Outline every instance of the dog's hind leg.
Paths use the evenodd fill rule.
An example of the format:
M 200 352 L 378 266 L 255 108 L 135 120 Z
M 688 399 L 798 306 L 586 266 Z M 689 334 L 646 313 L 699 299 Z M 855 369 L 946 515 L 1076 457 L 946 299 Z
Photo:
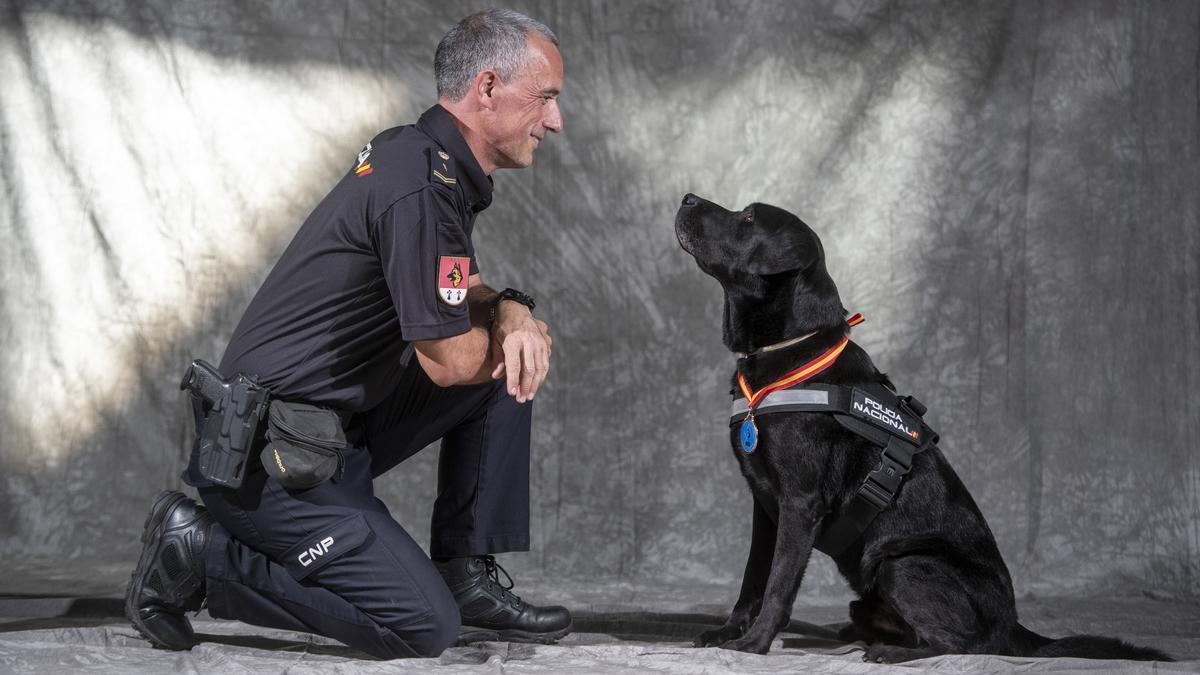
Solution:
M 876 644 L 869 647 L 864 657 L 866 661 L 894 663 L 948 653 L 1006 653 L 1007 637 L 1011 632 L 1016 619 L 1010 591 L 1000 587 L 987 576 L 975 575 L 938 556 L 913 554 L 889 559 L 880 565 L 872 591 L 894 609 L 915 634 L 916 643 L 903 646 Z
M 817 526 L 824 514 L 816 509 L 816 504 L 809 501 L 801 503 L 780 500 L 774 551 L 763 593 L 761 608 L 746 633 L 741 637 L 722 644 L 722 648 L 763 654 L 767 652 L 774 637 L 790 618 L 791 609 L 813 547 Z
M 703 632 L 692 644 L 697 647 L 717 646 L 742 636 L 757 615 L 762 604 L 764 591 L 771 566 L 776 541 L 776 525 L 758 500 L 754 498 L 751 548 L 747 560 L 739 597 L 726 623 L 719 629 Z
M 851 623 L 839 631 L 838 638 L 845 642 L 861 641 L 868 644 L 883 643 L 907 647 L 917 647 L 916 633 L 893 608 L 873 593 L 867 593 L 859 600 L 852 601 L 849 606 L 849 614 Z

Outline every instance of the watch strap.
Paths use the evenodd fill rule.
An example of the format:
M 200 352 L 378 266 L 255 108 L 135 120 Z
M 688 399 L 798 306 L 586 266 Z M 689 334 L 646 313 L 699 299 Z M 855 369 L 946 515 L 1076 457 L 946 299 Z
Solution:
M 536 305 L 534 299 L 529 295 L 515 289 L 510 288 L 506 288 L 498 294 L 498 298 L 496 304 L 504 300 L 510 300 L 526 306 L 531 310 L 535 309 Z
M 493 325 L 496 319 L 497 311 L 500 302 L 507 300 L 514 301 L 527 307 L 531 311 L 535 308 L 536 304 L 533 298 L 527 294 L 512 288 L 507 288 L 498 293 L 496 299 L 490 309 L 490 321 Z

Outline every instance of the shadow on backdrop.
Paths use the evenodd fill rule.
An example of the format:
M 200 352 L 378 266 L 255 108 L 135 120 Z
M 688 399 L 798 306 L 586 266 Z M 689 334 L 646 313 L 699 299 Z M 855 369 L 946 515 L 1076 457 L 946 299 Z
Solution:
M 1200 473 L 1194 441 L 1200 431 L 1200 362 L 1197 97 L 1200 9 L 1190 3 L 817 4 L 529 2 L 514 5 L 557 30 L 566 60 L 565 134 L 545 146 L 533 170 L 497 176 L 497 199 L 476 232 L 485 279 L 534 291 L 556 334 L 556 363 L 535 417 L 533 556 L 514 556 L 511 569 L 578 577 L 737 583 L 748 544 L 749 498 L 729 456 L 723 414 L 732 359 L 719 343 L 719 291 L 678 249 L 670 226 L 679 196 L 692 190 L 735 208 L 760 199 L 794 210 L 821 234 L 846 306 L 869 317 L 854 334 L 898 384 L 929 402 L 948 455 L 987 515 L 1021 591 L 1194 594 L 1200 589 Z M 177 375 L 190 356 L 217 356 L 246 302 L 295 228 L 376 130 L 413 120 L 433 98 L 430 58 L 440 35 L 472 6 L 369 3 L 315 6 L 132 2 L 93 8 L 8 1 L 0 59 L 4 100 L 0 178 L 5 188 L 2 352 L 0 537 L 10 558 L 132 560 L 148 497 L 177 481 L 191 431 Z M 378 491 L 423 544 L 434 471 L 431 452 L 379 480 Z M 108 116 L 74 108 L 104 100 L 79 94 L 69 58 L 98 62 L 109 95 L 130 105 Z M 840 597 L 843 587 L 829 562 L 817 557 L 801 597 Z M 124 195 L 131 181 L 141 185 L 139 218 L 128 222 L 108 194 Z M 155 123 L 166 92 L 175 92 L 174 119 L 189 123 L 180 138 Z M 104 172 L 107 137 L 132 158 L 129 172 Z M 120 377 L 81 376 L 81 354 L 103 357 Z M 198 155 L 158 157 L 156 148 L 177 143 Z M 141 305 L 156 283 L 181 294 Z M 210 102 L 225 86 L 234 90 L 228 105 Z M 147 256 L 141 237 L 161 244 Z

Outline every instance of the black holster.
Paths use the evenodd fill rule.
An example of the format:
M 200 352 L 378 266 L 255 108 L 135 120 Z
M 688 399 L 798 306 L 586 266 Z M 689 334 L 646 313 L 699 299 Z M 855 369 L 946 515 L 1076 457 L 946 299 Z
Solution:
M 227 380 L 210 364 L 202 360 L 195 360 L 189 365 L 179 388 L 189 391 L 205 413 L 204 421 L 200 433 L 198 456 L 199 469 L 204 478 L 216 484 L 233 489 L 241 486 L 251 447 L 258 435 L 259 424 L 268 410 L 271 394 L 251 377 L 239 374 Z

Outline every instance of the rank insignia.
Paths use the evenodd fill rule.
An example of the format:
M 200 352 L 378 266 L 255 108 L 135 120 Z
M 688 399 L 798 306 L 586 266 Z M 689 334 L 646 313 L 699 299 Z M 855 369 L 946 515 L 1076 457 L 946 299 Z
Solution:
M 443 151 L 437 150 L 437 159 L 430 153 L 430 181 L 435 179 L 447 185 L 456 185 L 458 181 L 449 168 L 448 163 L 450 156 Z
M 439 298 L 448 305 L 455 306 L 461 305 L 465 301 L 469 283 L 468 275 L 470 267 L 470 261 L 469 257 L 451 256 L 440 256 L 439 260 L 438 273 L 438 290 Z

